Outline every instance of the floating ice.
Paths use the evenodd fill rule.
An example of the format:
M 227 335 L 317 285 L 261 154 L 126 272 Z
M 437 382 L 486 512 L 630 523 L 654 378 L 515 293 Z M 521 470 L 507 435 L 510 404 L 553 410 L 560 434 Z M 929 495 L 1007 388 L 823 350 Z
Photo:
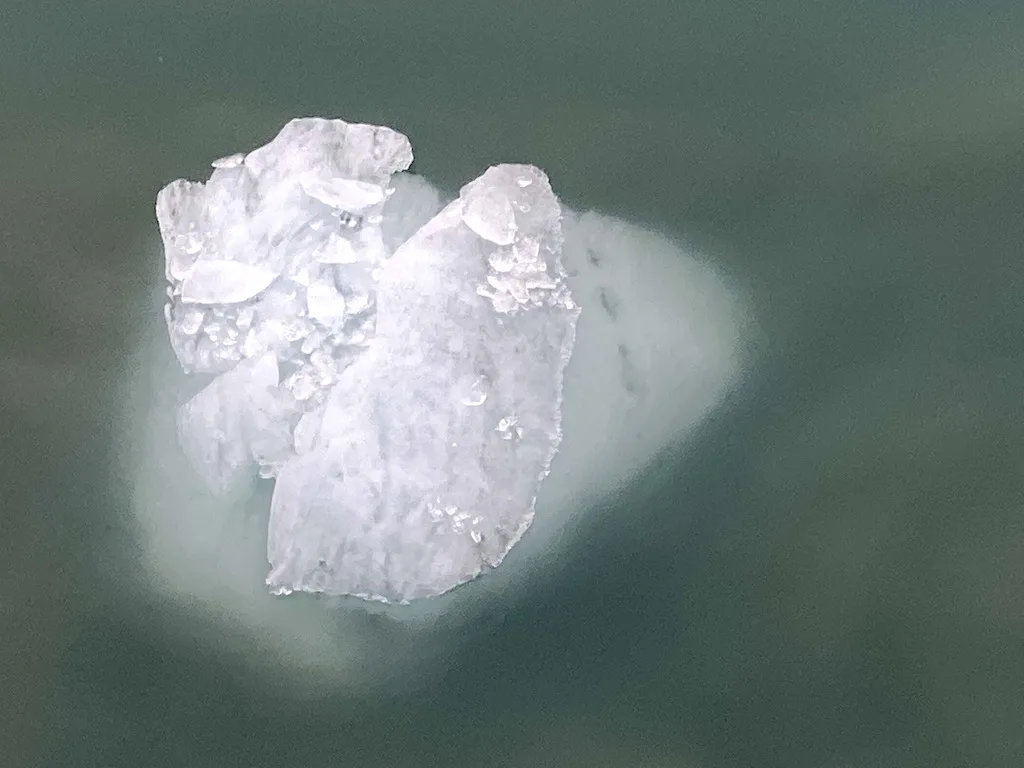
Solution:
M 584 546 L 589 552 L 596 537 L 605 537 L 607 548 L 634 548 L 648 536 L 660 536 L 664 526 L 652 526 L 645 509 L 607 503 L 609 494 L 631 494 L 641 469 L 668 446 L 685 445 L 743 371 L 747 314 L 733 287 L 712 265 L 668 236 L 601 214 L 573 212 L 562 206 L 563 260 L 572 294 L 586 308 L 578 319 L 571 363 L 565 369 L 561 441 L 549 475 L 542 482 L 530 531 L 496 571 L 444 596 L 385 611 L 388 630 L 359 606 L 303 600 L 275 599 L 266 590 L 268 487 L 220 498 L 211 493 L 178 444 L 183 392 L 195 392 L 167 341 L 167 329 L 156 316 L 144 339 L 144 363 L 130 368 L 132 398 L 125 398 L 128 450 L 123 451 L 148 588 L 177 605 L 184 620 L 172 624 L 191 643 L 202 626 L 211 649 L 237 655 L 260 674 L 273 664 L 275 679 L 292 683 L 301 695 L 340 685 L 347 693 L 362 686 L 415 684 L 421 673 L 450 658 L 453 640 L 470 636 L 482 618 L 560 580 Z M 274 420 L 291 400 L 267 397 L 237 422 L 261 428 L 262 441 L 246 430 L 249 450 L 258 450 L 265 469 L 273 469 L 275 457 L 305 456 L 314 451 L 327 403 Z M 386 253 L 393 252 L 444 208 L 439 192 L 421 177 L 401 172 L 392 178 L 379 225 Z M 188 322 L 221 335 L 236 325 L 242 338 L 262 321 L 252 300 L 230 309 L 187 304 Z M 433 522 L 446 522 L 476 542 L 481 517 L 440 499 L 430 499 L 426 512 Z M 455 399 L 483 402 L 466 410 L 487 408 L 491 383 L 466 374 L 456 389 Z M 514 409 L 491 415 L 494 437 L 511 442 L 519 439 Z M 279 380 L 305 381 L 311 391 L 314 371 L 330 372 L 326 360 L 315 358 L 324 367 L 279 365 Z M 287 308 L 302 305 L 272 287 L 258 298 Z M 369 306 L 370 294 L 346 291 L 346 309 Z M 511 249 L 496 251 L 490 267 L 513 263 Z M 317 342 L 312 335 L 302 342 L 310 358 Z M 263 394 L 289 393 L 281 386 L 263 390 Z M 263 429 L 272 423 L 286 425 L 280 432 Z M 595 506 L 607 511 L 595 519 Z M 435 629 L 446 638 L 439 646 Z
M 412 233 L 391 176 L 408 168 L 413 156 L 406 137 L 389 129 L 334 120 L 293 120 L 265 148 L 217 161 L 206 185 L 177 180 L 159 193 L 157 209 L 171 287 L 166 315 L 172 346 L 184 370 L 217 375 L 178 414 L 179 437 L 185 452 L 212 490 L 225 494 L 249 477 L 255 464 L 264 476 L 276 476 L 268 534 L 269 588 L 277 594 L 302 591 L 352 595 L 393 603 L 438 595 L 498 565 L 532 522 L 538 490 L 561 440 L 561 380 L 572 351 L 578 308 L 570 294 L 561 260 L 561 208 L 543 171 L 527 165 L 497 165 L 463 188 L 458 198 Z

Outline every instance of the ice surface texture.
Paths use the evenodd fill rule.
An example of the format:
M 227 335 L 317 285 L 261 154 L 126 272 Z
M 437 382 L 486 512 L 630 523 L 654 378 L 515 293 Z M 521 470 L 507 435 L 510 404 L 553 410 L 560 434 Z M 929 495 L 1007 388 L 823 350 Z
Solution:
M 174 181 L 158 194 L 157 209 L 170 285 L 166 315 L 172 346 L 185 371 L 217 376 L 179 410 L 178 427 L 182 448 L 213 491 L 227 494 L 259 469 L 264 476 L 276 476 L 268 533 L 269 587 L 276 593 L 307 591 L 399 602 L 440 594 L 499 564 L 532 521 L 536 496 L 560 441 L 562 375 L 572 350 L 579 309 L 570 295 L 561 261 L 561 209 L 545 174 L 531 165 L 496 165 L 461 190 L 460 196 L 413 233 L 408 230 L 418 213 L 404 210 L 402 190 L 417 182 L 400 174 L 413 160 L 408 139 L 387 128 L 319 119 L 293 120 L 264 148 L 218 160 L 207 184 Z

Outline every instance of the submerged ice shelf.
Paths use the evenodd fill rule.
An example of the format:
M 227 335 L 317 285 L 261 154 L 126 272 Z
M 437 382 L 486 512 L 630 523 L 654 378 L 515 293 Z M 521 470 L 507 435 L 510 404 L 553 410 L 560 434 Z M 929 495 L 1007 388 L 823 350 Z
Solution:
M 417 183 L 400 174 L 413 160 L 407 138 L 387 128 L 320 119 L 293 120 L 266 147 L 216 161 L 208 183 L 173 182 L 158 194 L 157 208 L 170 286 L 165 314 L 173 350 L 185 371 L 216 377 L 178 411 L 180 446 L 214 493 L 227 494 L 254 473 L 276 478 L 268 532 L 269 588 L 277 594 L 306 591 L 398 602 L 438 595 L 498 565 L 532 522 L 538 490 L 561 440 L 562 378 L 572 352 L 579 309 L 571 295 L 562 261 L 562 212 L 545 174 L 531 165 L 499 165 L 488 170 L 424 225 L 414 229 Z

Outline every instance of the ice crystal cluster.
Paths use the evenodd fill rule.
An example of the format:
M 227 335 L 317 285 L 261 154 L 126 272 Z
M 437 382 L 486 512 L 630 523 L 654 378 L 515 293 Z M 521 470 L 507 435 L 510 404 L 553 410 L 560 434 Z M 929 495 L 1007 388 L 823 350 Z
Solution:
M 165 311 L 171 345 L 184 370 L 195 375 L 203 387 L 179 409 L 177 424 L 182 449 L 213 491 L 225 495 L 258 472 L 275 480 L 268 531 L 269 588 L 276 594 L 307 591 L 397 602 L 438 595 L 498 565 L 530 524 L 539 488 L 560 442 L 562 376 L 572 352 L 578 308 L 570 294 L 561 260 L 561 209 L 544 172 L 530 165 L 500 165 L 490 168 L 414 232 L 403 191 L 417 182 L 407 171 L 414 157 L 407 137 L 386 127 L 312 118 L 292 120 L 267 146 L 216 161 L 207 183 L 174 181 L 158 193 L 157 214 L 165 250 L 169 298 Z

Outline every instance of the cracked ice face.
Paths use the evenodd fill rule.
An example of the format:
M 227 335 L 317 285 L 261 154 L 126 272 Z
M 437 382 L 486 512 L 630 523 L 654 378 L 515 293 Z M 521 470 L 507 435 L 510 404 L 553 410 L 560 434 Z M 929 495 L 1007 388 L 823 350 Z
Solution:
M 251 153 L 221 159 L 206 185 L 177 181 L 160 191 L 157 208 L 171 286 L 166 314 L 173 349 L 185 370 L 218 376 L 178 412 L 181 446 L 212 490 L 225 494 L 258 468 L 276 479 L 268 534 L 269 586 L 276 594 L 299 590 L 398 602 L 440 594 L 498 564 L 531 523 L 537 492 L 560 442 L 562 377 L 572 350 L 578 308 L 569 293 L 561 260 L 561 209 L 544 173 L 529 165 L 497 165 L 463 188 L 459 197 L 413 233 L 390 176 L 407 168 L 413 157 L 406 137 L 389 129 L 330 120 L 292 120 L 270 144 Z

